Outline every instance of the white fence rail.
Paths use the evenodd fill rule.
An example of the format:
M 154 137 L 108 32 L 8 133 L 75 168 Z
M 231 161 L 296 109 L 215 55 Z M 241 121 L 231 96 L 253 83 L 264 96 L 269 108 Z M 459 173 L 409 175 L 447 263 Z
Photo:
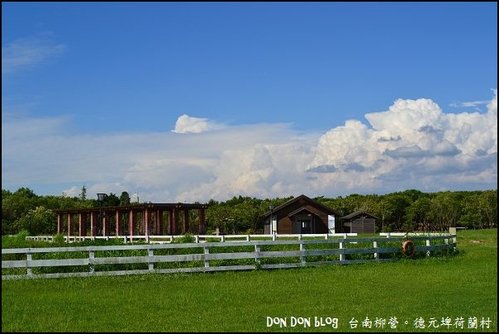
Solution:
M 381 236 L 391 237 L 402 236 L 410 237 L 415 236 L 425 236 L 429 235 L 433 236 L 444 235 L 448 234 L 445 232 L 407 232 L 409 233 L 403 232 L 383 232 L 378 234 Z
M 353 236 L 357 236 L 357 233 L 337 233 L 333 234 L 264 234 L 242 235 L 193 235 L 195 242 L 199 243 L 211 241 L 217 241 L 221 242 L 232 241 L 272 240 L 287 239 L 295 239 L 299 240 L 313 238 L 323 238 L 326 240 L 339 237 L 344 238 Z M 143 241 L 151 243 L 171 243 L 176 239 L 180 239 L 186 237 L 183 235 L 136 235 L 132 236 L 122 235 L 117 236 L 64 236 L 65 242 L 75 242 L 89 240 L 102 240 L 121 239 L 125 243 L 136 241 Z M 43 236 L 27 236 L 26 240 L 44 241 L 53 242 L 54 237 L 50 235 L 45 235 Z
M 185 243 L 102 246 L 34 248 L 2 249 L 2 279 L 35 278 L 49 278 L 79 276 L 122 275 L 152 273 L 201 272 L 237 270 L 288 268 L 327 264 L 344 264 L 374 261 L 390 261 L 398 259 L 404 237 L 345 238 L 341 237 L 321 240 L 279 240 Z M 455 250 L 456 244 L 456 234 L 416 236 L 411 238 L 415 245 L 416 254 L 423 254 L 429 256 L 434 252 Z M 73 272 L 59 272 L 69 267 Z

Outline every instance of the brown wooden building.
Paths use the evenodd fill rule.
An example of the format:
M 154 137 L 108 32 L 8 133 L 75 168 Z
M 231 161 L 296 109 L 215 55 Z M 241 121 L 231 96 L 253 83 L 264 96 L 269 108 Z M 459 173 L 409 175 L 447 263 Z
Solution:
M 57 233 L 67 234 L 69 236 L 101 236 L 124 235 L 132 237 L 136 235 L 176 235 L 188 233 L 199 234 L 205 234 L 205 216 L 206 204 L 174 203 L 146 203 L 123 206 L 105 207 L 71 209 L 63 209 L 55 210 L 57 217 Z
M 263 216 L 264 224 L 264 234 L 270 234 L 274 232 L 281 234 L 299 234 L 330 233 L 331 226 L 334 231 L 334 224 L 335 214 L 333 210 L 319 203 L 304 195 L 300 195 L 279 206 L 273 208 Z
M 376 223 L 377 217 L 368 213 L 364 211 L 357 211 L 350 214 L 340 218 L 343 222 L 344 229 L 348 233 L 369 233 L 374 234 L 376 229 Z

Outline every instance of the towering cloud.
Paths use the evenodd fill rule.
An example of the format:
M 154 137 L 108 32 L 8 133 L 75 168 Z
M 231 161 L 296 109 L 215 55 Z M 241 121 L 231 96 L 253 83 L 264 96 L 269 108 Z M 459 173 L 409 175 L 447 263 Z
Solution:
M 370 181 L 369 185 L 383 188 L 398 184 L 402 188 L 407 187 L 426 188 L 445 187 L 454 182 L 468 180 L 474 185 L 484 182 L 490 182 L 497 178 L 497 90 L 494 90 L 494 97 L 488 105 L 486 113 L 466 112 L 456 114 L 444 113 L 436 103 L 429 99 L 407 100 L 399 99 L 386 111 L 365 114 L 369 125 L 353 120 L 346 121 L 345 125 L 330 130 L 320 138 L 315 157 L 308 167 L 308 171 L 317 174 L 332 174 L 328 176 L 318 176 L 331 182 L 335 179 L 342 180 L 348 184 L 348 177 L 353 178 L 350 183 L 353 188 L 359 183 L 354 179 L 359 172 L 365 173 Z

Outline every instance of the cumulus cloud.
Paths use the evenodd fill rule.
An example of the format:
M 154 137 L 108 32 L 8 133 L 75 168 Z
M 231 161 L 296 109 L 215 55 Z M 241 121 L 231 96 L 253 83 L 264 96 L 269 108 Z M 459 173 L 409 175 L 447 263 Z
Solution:
M 172 132 L 184 134 L 187 133 L 199 133 L 217 129 L 220 129 L 224 127 L 223 125 L 209 120 L 205 118 L 201 118 L 193 117 L 183 114 L 177 119 L 174 130 Z
M 494 188 L 497 181 L 497 90 L 487 106 L 487 112 L 444 113 L 435 102 L 428 99 L 408 100 L 397 99 L 386 111 L 366 114 L 367 124 L 354 120 L 347 120 L 344 125 L 333 128 L 325 133 L 303 133 L 286 124 L 222 125 L 211 120 L 183 115 L 178 118 L 174 131 L 148 133 L 87 135 L 70 133 L 63 131 L 71 120 L 66 118 L 50 118 L 4 117 L 2 124 L 2 167 L 3 185 L 11 189 L 32 185 L 57 187 L 71 195 L 78 195 L 82 185 L 86 185 L 88 196 L 103 191 L 119 194 L 123 191 L 139 195 L 141 201 L 207 201 L 212 198 L 222 200 L 239 195 L 266 197 L 298 195 L 302 193 L 312 196 L 324 195 L 329 196 L 346 195 L 353 192 L 370 193 L 381 193 L 413 188 L 427 191 Z
M 473 185 L 482 182 L 493 186 L 497 179 L 497 90 L 494 90 L 494 96 L 487 106 L 487 112 L 483 113 L 476 112 L 444 113 L 436 103 L 429 99 L 407 100 L 399 99 L 386 111 L 365 114 L 368 125 L 355 120 L 349 120 L 344 125 L 330 130 L 320 138 L 316 154 L 307 171 L 312 173 L 331 174 L 330 179 L 343 179 L 351 176 L 351 189 L 358 183 L 354 178 L 358 172 L 363 172 L 364 176 L 369 176 L 370 184 L 390 188 L 389 182 L 394 186 L 420 188 L 430 188 L 442 180 L 440 174 L 444 174 L 449 183 L 451 179 L 473 180 Z
M 5 46 L 2 46 L 2 73 L 6 74 L 29 68 L 48 59 L 59 55 L 65 51 L 66 46 L 60 43 L 56 43 L 49 38 L 40 36 L 41 37 L 34 37 L 17 39 Z

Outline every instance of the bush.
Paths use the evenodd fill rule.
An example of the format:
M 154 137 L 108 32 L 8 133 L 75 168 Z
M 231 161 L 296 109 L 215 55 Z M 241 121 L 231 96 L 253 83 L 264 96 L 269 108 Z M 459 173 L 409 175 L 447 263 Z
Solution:
M 193 235 L 188 233 L 187 233 L 180 238 L 177 238 L 173 240 L 173 243 L 194 243 L 195 241 L 195 239 Z
M 63 234 L 55 234 L 53 238 L 53 242 L 55 246 L 63 246 L 65 243 L 65 239 Z

